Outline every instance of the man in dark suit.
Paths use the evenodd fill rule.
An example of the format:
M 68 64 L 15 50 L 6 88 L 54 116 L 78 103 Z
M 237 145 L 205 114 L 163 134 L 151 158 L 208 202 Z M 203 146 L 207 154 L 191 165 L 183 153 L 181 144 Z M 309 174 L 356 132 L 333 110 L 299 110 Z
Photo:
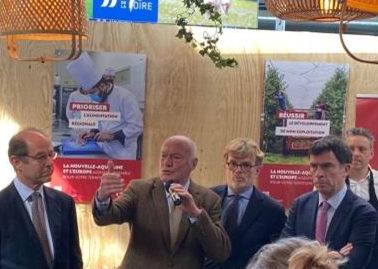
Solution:
M 225 167 L 225 176 L 227 185 L 223 185 L 212 188 L 222 199 L 222 221 L 232 243 L 232 251 L 230 256 L 225 262 L 221 263 L 208 259 L 205 264 L 207 269 L 244 269 L 252 256 L 263 246 L 278 238 L 284 225 L 286 219 L 284 208 L 276 201 L 258 190 L 253 183 L 257 178 L 260 171 L 264 155 L 254 140 L 246 138 L 237 138 L 232 141 L 226 146 L 224 155 Z M 237 204 L 233 206 L 235 199 Z M 232 220 L 237 221 L 232 224 Z
M 50 141 L 40 130 L 30 128 L 21 131 L 12 137 L 9 143 L 8 156 L 17 176 L 10 185 L 0 192 L 0 269 L 81 269 L 83 265 L 81 255 L 76 217 L 75 205 L 72 198 L 60 192 L 47 187 L 43 185 L 51 180 L 53 169 L 53 160 L 56 156 Z
M 230 244 L 229 239 L 220 222 L 220 198 L 213 192 L 196 184 L 190 177 L 197 164 L 196 147 L 192 140 L 184 136 L 172 136 L 163 143 L 160 156 L 160 177 L 146 180 L 133 180 L 125 191 L 121 176 L 113 171 L 113 163 L 109 161 L 109 172 L 102 176 L 100 185 L 93 203 L 93 213 L 95 221 L 98 225 L 129 223 L 131 232 L 129 245 L 121 265 L 120 269 L 139 269 L 143 268 L 156 269 L 174 268 L 179 269 L 202 269 L 205 255 L 221 262 L 229 256 L 230 250 Z M 122 192 L 114 201 L 110 196 Z M 174 202 L 178 203 L 178 197 L 182 204 L 175 206 Z
M 357 269 L 367 268 L 373 250 L 378 219 L 375 209 L 366 201 L 360 198 L 347 188 L 345 183 L 345 179 L 349 172 L 352 155 L 347 145 L 340 139 L 332 136 L 328 136 L 314 142 L 310 150 L 310 171 L 312 175 L 316 191 L 302 195 L 294 201 L 287 221 L 281 235 L 282 237 L 297 236 L 303 236 L 317 240 L 328 245 L 330 248 L 345 254 L 347 252 L 348 262 L 340 268 Z

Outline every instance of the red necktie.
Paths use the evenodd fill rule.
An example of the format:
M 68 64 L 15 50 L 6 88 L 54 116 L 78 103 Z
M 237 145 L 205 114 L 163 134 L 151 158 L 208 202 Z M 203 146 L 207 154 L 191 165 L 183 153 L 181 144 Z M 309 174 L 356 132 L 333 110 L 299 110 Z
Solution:
M 319 209 L 320 210 L 318 214 L 316 226 L 316 232 L 315 237 L 316 235 L 316 240 L 321 243 L 325 243 L 326 232 L 327 228 L 327 213 L 330 207 L 330 205 L 327 201 L 323 201 Z

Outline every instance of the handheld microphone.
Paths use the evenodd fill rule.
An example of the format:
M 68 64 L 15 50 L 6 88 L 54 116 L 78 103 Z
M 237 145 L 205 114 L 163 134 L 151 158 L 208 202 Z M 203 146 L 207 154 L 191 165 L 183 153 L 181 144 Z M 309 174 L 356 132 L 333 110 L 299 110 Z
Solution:
M 181 204 L 182 202 L 182 200 L 180 196 L 174 191 L 170 188 L 170 187 L 173 182 L 173 180 L 170 180 L 166 182 L 165 187 L 168 193 L 169 193 L 172 200 L 175 206 L 177 206 Z

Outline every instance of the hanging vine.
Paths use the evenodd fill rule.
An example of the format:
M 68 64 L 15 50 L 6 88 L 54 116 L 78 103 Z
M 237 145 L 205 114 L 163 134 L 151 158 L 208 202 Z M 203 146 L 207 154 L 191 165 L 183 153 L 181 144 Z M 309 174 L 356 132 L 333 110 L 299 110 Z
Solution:
M 224 58 L 221 53 L 217 46 L 217 42 L 219 41 L 219 37 L 223 34 L 223 30 L 222 17 L 215 7 L 209 3 L 206 3 L 202 0 L 183 0 L 186 11 L 182 13 L 177 16 L 176 23 L 179 27 L 178 33 L 176 35 L 179 39 L 183 39 L 186 43 L 190 43 L 193 48 L 197 48 L 200 55 L 209 57 L 216 67 L 220 68 L 229 67 L 234 67 L 238 66 L 238 62 L 233 58 Z M 198 10 L 201 15 L 207 18 L 212 21 L 215 28 L 213 35 L 205 31 L 203 34 L 204 41 L 199 41 L 194 37 L 192 32 L 188 28 L 188 19 Z

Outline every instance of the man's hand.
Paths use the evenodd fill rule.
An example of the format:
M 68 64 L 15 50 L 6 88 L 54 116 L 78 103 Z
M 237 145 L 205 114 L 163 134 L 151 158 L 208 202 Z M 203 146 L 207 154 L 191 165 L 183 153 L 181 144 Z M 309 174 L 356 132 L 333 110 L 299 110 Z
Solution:
M 198 208 L 192 196 L 181 184 L 173 183 L 172 184 L 170 188 L 179 195 L 182 200 L 182 204 L 179 206 L 182 210 L 185 213 L 190 217 L 197 217 L 201 214 L 202 210 Z
M 343 256 L 344 256 L 344 257 L 349 255 L 353 248 L 353 247 L 352 243 L 348 243 L 340 249 L 339 253 Z
M 94 134 L 94 139 L 99 142 L 109 142 L 113 140 L 114 140 L 114 134 L 113 134 L 110 132 L 98 132 L 95 136 Z
M 119 173 L 115 173 L 114 170 L 114 164 L 112 160 L 108 160 L 108 171 L 102 175 L 101 179 L 100 186 L 97 192 L 97 199 L 100 201 L 104 201 L 111 197 L 114 194 L 118 194 L 123 191 L 125 186 L 124 182 Z

